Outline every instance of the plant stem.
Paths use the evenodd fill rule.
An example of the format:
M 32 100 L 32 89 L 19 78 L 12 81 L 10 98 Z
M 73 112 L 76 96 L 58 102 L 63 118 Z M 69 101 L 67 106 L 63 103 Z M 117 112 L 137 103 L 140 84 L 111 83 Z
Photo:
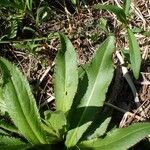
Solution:
M 107 107 L 108 106 L 119 111 L 123 113 L 126 113 L 127 111 L 116 106 L 110 103 L 106 102 L 104 103 Z

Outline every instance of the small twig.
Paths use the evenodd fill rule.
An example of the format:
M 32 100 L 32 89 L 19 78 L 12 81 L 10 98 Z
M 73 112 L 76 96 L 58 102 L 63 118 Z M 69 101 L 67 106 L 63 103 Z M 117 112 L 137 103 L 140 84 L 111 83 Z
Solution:
M 122 8 L 119 2 L 117 1 L 119 0 L 114 0 L 118 7 Z
M 71 15 L 66 6 L 64 7 L 66 14 L 66 16 L 68 21 L 69 27 L 69 31 L 72 32 L 72 27 L 70 17 Z
M 83 0 L 84 5 L 87 10 L 88 10 L 89 14 L 92 14 L 90 10 L 87 5 L 85 0 Z
M 54 100 L 55 98 L 52 94 L 48 99 L 41 104 L 40 107 L 42 107 Z
M 47 75 L 51 69 L 55 64 L 53 61 L 52 66 L 49 66 L 45 71 L 39 81 L 39 85 Z
M 142 85 L 150 85 L 150 81 L 144 81 L 139 83 Z

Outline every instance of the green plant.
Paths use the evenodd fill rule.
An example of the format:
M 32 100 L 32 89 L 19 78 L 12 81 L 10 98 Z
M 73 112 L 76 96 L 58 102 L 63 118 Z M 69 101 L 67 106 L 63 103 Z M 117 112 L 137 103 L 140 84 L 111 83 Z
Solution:
M 131 68 L 133 71 L 134 76 L 137 80 L 139 77 L 141 62 L 141 58 L 140 49 L 138 43 L 134 34 L 132 30 L 131 28 L 130 30 L 129 23 L 129 15 L 130 5 L 131 1 L 129 0 L 125 0 L 123 4 L 123 8 L 117 7 L 119 6 L 111 5 L 104 5 L 98 4 L 93 7 L 96 9 L 101 9 L 99 10 L 103 9 L 113 13 L 117 16 L 117 18 L 122 24 L 120 29 L 126 29 L 127 33 L 128 42 L 129 46 L 129 50 L 130 62 L 127 63 L 131 63 Z M 117 35 L 118 33 L 118 32 L 121 30 L 117 31 Z
M 109 132 L 107 129 L 111 119 L 111 111 L 106 112 L 102 109 L 104 105 L 105 97 L 108 88 L 113 76 L 114 68 L 112 62 L 112 54 L 115 47 L 115 39 L 113 35 L 110 35 L 98 48 L 95 56 L 90 63 L 78 68 L 75 51 L 69 39 L 60 33 L 61 47 L 56 57 L 55 76 L 55 87 L 56 107 L 56 111 L 53 112 L 48 110 L 44 112 L 44 118 L 41 118 L 37 108 L 36 103 L 28 83 L 26 79 L 18 69 L 4 58 L 0 58 L 0 64 L 2 75 L 0 94 L 0 106 L 1 114 L 3 114 L 3 121 L 0 122 L 0 149 L 17 149 L 69 149 L 73 148 L 78 149 L 109 149 L 113 150 L 118 149 L 124 150 L 132 146 L 150 133 L 150 123 L 138 123 L 122 129 L 113 129 Z M 4 115 L 7 111 L 7 118 L 10 117 L 11 121 L 6 120 Z M 14 138 L 12 133 L 15 133 Z
M 20 1 L 16 0 L 9 1 L 11 0 L 2 1 L 4 0 L 0 1 L 0 15 L 1 15 L 0 19 L 2 23 L 2 24 L 0 27 L 0 40 L 2 41 L 15 39 L 26 38 L 30 38 L 37 37 L 41 36 L 36 32 L 34 31 L 38 31 L 40 25 L 45 21 L 51 17 L 52 12 L 50 8 L 50 7 L 47 6 L 47 2 L 46 1 L 42 1 L 38 2 L 38 1 L 27 0 L 23 1 L 23 0 Z

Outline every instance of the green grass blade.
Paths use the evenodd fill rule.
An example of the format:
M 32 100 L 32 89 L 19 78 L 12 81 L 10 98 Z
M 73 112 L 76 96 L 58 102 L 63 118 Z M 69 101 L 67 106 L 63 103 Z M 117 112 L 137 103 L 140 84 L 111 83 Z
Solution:
M 126 15 L 127 17 L 129 14 L 131 4 L 131 0 L 124 0 L 123 8 Z
M 71 127 L 71 128 L 67 135 L 66 140 L 66 146 L 69 147 L 75 146 L 77 142 L 78 142 L 82 135 L 86 130 L 92 122 L 95 116 L 95 115 L 100 109 L 103 105 L 105 99 L 105 95 L 107 91 L 109 85 L 112 79 L 114 69 L 112 63 L 112 53 L 114 49 L 115 40 L 114 36 L 109 36 L 103 43 L 99 48 L 95 56 L 92 61 L 89 65 L 85 70 L 86 70 L 89 82 L 88 81 L 88 86 L 87 90 L 85 94 L 81 100 L 74 114 L 76 114 L 76 118 L 71 122 L 70 121 Z
M 78 81 L 78 73 L 76 53 L 74 48 L 69 39 L 65 36 L 61 34 L 60 33 L 61 47 L 61 48 L 58 53 L 56 58 L 55 75 L 54 86 L 56 101 L 56 109 L 59 110 L 63 111 L 65 113 L 69 111 L 73 102 L 73 99 L 77 89 Z
M 117 16 L 118 20 L 125 24 L 127 24 L 126 14 L 125 13 L 123 9 L 118 7 L 119 6 L 109 5 L 96 4 L 94 7 L 96 9 L 103 9 L 109 11 L 113 13 Z
M 43 133 L 41 126 L 41 122 L 40 117 L 38 110 L 36 106 L 36 103 L 32 93 L 29 85 L 27 81 L 20 71 L 13 65 L 5 59 L 1 57 L 0 62 L 0 66 L 2 70 L 4 83 L 3 84 L 3 90 L 4 94 L 3 94 L 7 108 L 9 108 L 8 111 L 9 114 L 14 123 L 23 136 L 31 143 L 35 144 L 42 143 L 46 143 L 44 134 Z
M 116 129 L 108 134 L 105 138 L 101 139 L 100 138 L 92 140 L 87 141 L 83 141 L 79 146 L 82 150 L 116 150 L 116 149 L 121 150 L 126 150 L 137 143 L 145 137 L 150 134 L 150 123 L 139 123 L 132 125 L 126 128 L 122 128 Z
M 31 10 L 32 12 L 32 5 L 33 1 L 31 0 L 26 0 L 26 5 L 30 12 Z
M 141 58 L 140 49 L 138 43 L 134 34 L 131 29 L 128 28 L 127 30 L 128 34 L 129 47 L 129 51 L 130 57 L 131 67 L 133 71 L 134 76 L 137 80 L 139 78 L 139 74 L 141 65 Z

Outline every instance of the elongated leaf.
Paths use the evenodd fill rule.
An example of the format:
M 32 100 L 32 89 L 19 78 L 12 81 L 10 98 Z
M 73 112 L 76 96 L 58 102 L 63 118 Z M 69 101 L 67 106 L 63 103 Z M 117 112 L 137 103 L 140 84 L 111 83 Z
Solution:
M 56 109 L 59 110 L 63 111 L 64 113 L 68 112 L 72 104 L 75 93 L 77 89 L 78 79 L 77 60 L 75 51 L 69 39 L 65 36 L 61 34 L 60 33 L 61 47 L 61 48 L 58 53 L 56 58 L 55 77 L 55 84 L 54 90 L 55 88 L 56 105 Z
M 103 9 L 109 11 L 113 13 L 117 16 L 118 20 L 122 22 L 123 23 L 127 24 L 126 14 L 125 14 L 123 9 L 118 7 L 119 6 L 109 5 L 96 4 L 94 7 L 96 9 Z
M 93 120 L 95 116 L 95 115 L 100 109 L 103 105 L 105 99 L 105 95 L 107 91 L 109 85 L 112 79 L 114 69 L 112 63 L 112 53 L 114 48 L 115 40 L 114 36 L 109 36 L 103 43 L 99 48 L 94 58 L 90 64 L 89 67 L 85 68 L 88 78 L 89 81 L 87 90 L 85 94 L 77 108 L 75 113 L 76 117 L 76 118 L 72 120 L 73 121 L 69 123 L 73 125 L 71 125 L 71 129 L 68 133 L 66 139 L 66 143 L 67 147 L 71 147 L 75 145 L 89 126 Z
M 45 114 L 46 118 L 45 118 L 48 123 L 50 124 L 53 129 L 53 131 L 54 129 L 59 138 L 62 138 L 63 134 L 64 136 L 65 131 L 65 127 L 67 123 L 67 121 L 64 113 L 60 111 L 50 112 L 51 111 L 46 111 Z
M 55 133 L 54 127 L 53 129 L 49 122 L 45 121 L 44 122 L 42 125 L 43 128 L 45 132 L 47 143 L 51 144 L 60 142 L 60 138 L 56 132 Z
M 129 14 L 130 7 L 131 3 L 131 0 L 124 0 L 124 6 L 123 4 L 124 8 L 123 6 L 124 10 L 124 11 L 127 17 Z
M 101 150 L 115 150 L 117 149 L 122 150 L 126 150 L 137 143 L 145 137 L 150 134 L 150 123 L 139 123 L 130 126 L 126 128 L 122 128 L 114 130 L 114 131 L 109 133 L 104 139 L 98 139 L 87 141 L 82 142 L 79 146 L 82 150 Z
M 140 49 L 137 41 L 135 36 L 134 35 L 134 34 L 131 29 L 128 28 L 127 30 L 128 34 L 129 48 L 130 59 L 131 63 L 131 67 L 133 71 L 134 76 L 137 80 L 139 77 L 139 75 L 141 63 L 141 58 Z
M 19 144 L 24 144 L 23 142 L 20 141 L 20 139 L 14 138 L 13 137 L 10 137 L 6 135 L 0 135 L 0 146 L 2 145 L 19 145 Z M 1 147 L 0 148 L 1 148 Z
M 7 109 L 4 99 L 3 94 L 3 90 L 1 86 L 0 87 L 0 114 L 3 115 L 4 115 L 7 110 Z
M 84 134 L 83 138 L 85 138 L 89 140 L 90 139 L 98 138 L 99 137 L 105 134 L 105 133 L 110 122 L 112 117 L 111 118 L 112 111 L 108 112 L 100 112 L 96 115 L 95 119 Z M 83 140 L 82 138 L 81 140 Z
M 26 0 L 26 5 L 29 10 L 32 11 L 32 5 L 33 1 L 31 0 Z
M 5 150 L 55 150 L 53 149 L 57 146 L 53 145 L 47 144 L 34 145 L 24 144 L 20 144 L 18 145 L 0 145 L 0 149 Z
M 38 25 L 49 18 L 51 15 L 52 14 L 50 8 L 46 6 L 44 6 L 37 9 L 36 21 L 36 25 Z
M 30 147 L 25 145 L 26 144 L 22 144 L 20 145 L 0 145 L 0 149 L 5 150 L 26 150 L 26 148 Z
M 28 83 L 24 77 L 18 69 L 13 65 L 9 62 L 3 58 L 0 59 L 0 64 L 3 74 L 3 79 L 4 81 L 3 88 L 5 103 L 7 106 L 9 115 L 19 130 L 28 141 L 34 144 L 41 143 L 46 143 L 44 135 L 41 127 L 41 123 L 40 116 L 37 109 L 36 105 L 35 100 L 31 91 Z

